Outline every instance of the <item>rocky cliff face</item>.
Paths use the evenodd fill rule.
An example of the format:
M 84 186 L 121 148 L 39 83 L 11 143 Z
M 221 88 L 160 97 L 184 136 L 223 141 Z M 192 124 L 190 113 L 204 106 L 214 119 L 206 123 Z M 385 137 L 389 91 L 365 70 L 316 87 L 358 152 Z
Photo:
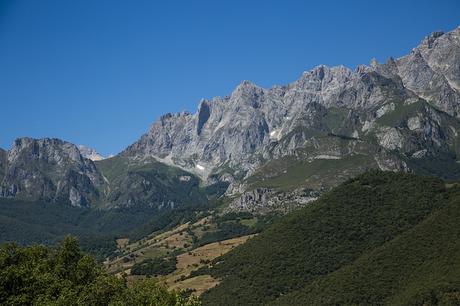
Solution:
M 459 102 L 460 96 L 460 27 L 449 33 L 436 32 L 425 38 L 421 44 L 412 50 L 410 54 L 401 58 L 396 61 L 396 70 L 391 71 L 391 73 L 397 73 L 400 77 L 405 87 L 412 91 L 438 108 L 452 116 L 460 118 L 460 106 Z
M 88 206 L 91 201 L 99 197 L 98 188 L 104 184 L 103 179 L 92 161 L 83 157 L 77 147 L 70 143 L 56 139 L 43 139 L 21 138 L 15 141 L 12 147 L 6 154 L 4 176 L 0 185 L 0 196 L 29 200 L 41 200 L 49 202 L 67 202 L 75 206 Z
M 226 209 L 227 212 L 249 212 L 255 214 L 263 214 L 275 211 L 286 213 L 294 209 L 317 199 L 320 194 L 318 191 L 300 188 L 290 192 L 283 192 L 265 188 L 257 188 L 252 190 L 244 192 L 241 196 L 232 201 Z
M 218 176 L 248 177 L 260 166 L 274 159 L 298 155 L 299 150 L 309 145 L 315 147 L 313 151 L 302 153 L 302 158 L 314 158 L 325 154 L 339 158 L 354 153 L 352 147 L 345 153 L 339 151 L 332 141 L 319 141 L 318 138 L 339 137 L 369 144 L 379 167 L 386 170 L 408 169 L 404 159 L 434 156 L 439 152 L 458 152 L 458 138 L 460 110 L 460 27 L 449 33 L 434 33 L 427 38 L 407 56 L 381 64 L 373 60 L 370 66 L 360 66 L 354 71 L 344 67 L 333 67 L 319 66 L 303 74 L 300 79 L 286 86 L 276 86 L 270 89 L 261 88 L 247 81 L 240 84 L 229 97 L 201 100 L 196 114 L 184 113 L 163 115 L 139 141 L 130 146 L 121 155 L 136 159 L 155 158 L 166 163 L 177 165 L 208 179 Z
M 93 161 L 99 161 L 104 159 L 105 158 L 101 155 L 95 150 L 91 148 L 87 147 L 83 145 L 78 145 L 78 148 L 80 152 L 83 157 L 89 159 Z

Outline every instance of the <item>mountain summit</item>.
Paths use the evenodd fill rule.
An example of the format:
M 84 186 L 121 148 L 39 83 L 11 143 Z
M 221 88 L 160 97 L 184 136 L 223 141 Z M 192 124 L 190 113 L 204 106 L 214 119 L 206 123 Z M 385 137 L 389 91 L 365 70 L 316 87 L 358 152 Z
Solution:
M 87 147 L 83 145 L 78 145 L 78 148 L 80 152 L 84 157 L 89 159 L 93 161 L 99 161 L 104 159 L 105 158 L 101 155 L 95 150 L 91 148 Z
M 46 139 L 19 138 L 14 143 L 11 149 L 5 153 L 3 179 L 0 185 L 0 196 L 5 197 L 11 197 L 28 200 L 43 200 L 47 202 L 60 202 L 69 203 L 74 206 L 87 206 L 99 197 L 99 189 L 103 184 L 103 178 L 92 161 L 82 156 L 78 148 L 73 144 L 57 139 L 44 138 Z
M 368 154 L 372 160 L 369 166 L 392 170 L 409 170 L 412 159 L 459 153 L 458 140 L 460 109 L 460 27 L 448 33 L 436 32 L 428 36 L 407 55 L 397 59 L 390 58 L 386 63 L 380 64 L 373 60 L 370 66 L 360 66 L 354 71 L 342 66 L 332 68 L 322 65 L 304 73 L 297 81 L 287 85 L 265 89 L 245 80 L 227 97 L 201 101 L 195 114 L 183 113 L 164 115 L 136 142 L 120 154 L 135 159 L 155 158 L 167 164 L 179 166 L 208 180 L 217 177 L 232 181 L 237 177 L 250 177 L 261 166 L 272 161 L 288 156 L 311 160 L 328 156 L 339 160 L 354 154 Z

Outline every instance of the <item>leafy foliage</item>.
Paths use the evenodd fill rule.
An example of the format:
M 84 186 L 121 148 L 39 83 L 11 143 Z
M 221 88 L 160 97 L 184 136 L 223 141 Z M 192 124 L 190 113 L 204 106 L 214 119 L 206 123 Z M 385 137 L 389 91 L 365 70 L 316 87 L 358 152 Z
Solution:
M 382 304 L 391 305 L 460 305 L 460 244 L 457 239 L 460 235 L 460 189 L 456 188 L 450 191 L 446 206 L 431 215 L 415 227 L 392 240 L 375 249 L 365 253 L 352 264 L 344 267 L 324 277 L 319 278 L 302 288 L 275 301 L 274 305 L 292 305 L 303 302 L 318 305 L 354 305 L 359 304 L 378 305 Z
M 427 156 L 420 158 L 408 158 L 406 161 L 411 168 L 419 174 L 424 175 L 434 175 L 448 181 L 455 181 L 460 179 L 460 163 L 456 160 L 457 156 L 454 152 L 437 152 L 436 156 Z
M 374 171 L 362 175 L 339 186 L 312 204 L 281 219 L 256 237 L 217 260 L 209 271 L 213 277 L 223 279 L 220 284 L 203 295 L 203 302 L 207 305 L 225 305 L 230 299 L 233 305 L 262 305 L 274 300 L 285 294 L 298 290 L 309 284 L 353 263 L 365 254 L 382 246 L 415 227 L 432 214 L 444 207 L 450 195 L 442 180 L 414 176 L 406 174 L 398 174 Z M 293 305 L 309 304 L 308 300 L 295 300 L 288 300 Z M 350 304 L 370 304 L 365 301 L 355 301 Z M 367 280 L 378 282 L 378 276 L 373 273 L 374 277 Z M 385 288 L 377 286 L 375 290 L 385 292 Z M 359 295 L 359 290 L 348 294 L 355 296 Z M 393 262 L 396 269 L 399 262 Z
M 223 240 L 229 239 L 246 235 L 253 234 L 255 231 L 249 227 L 234 221 L 229 221 L 217 224 L 217 230 L 203 233 L 205 234 L 195 243 L 196 247 Z
M 5 173 L 6 159 L 7 158 L 6 151 L 1 148 L 0 149 L 0 180 L 2 180 L 4 176 Z
M 258 233 L 266 228 L 275 220 L 281 217 L 279 214 L 269 214 L 255 217 L 255 216 L 248 212 L 231 212 L 221 215 L 214 214 L 213 224 L 214 223 L 216 228 L 214 230 L 206 231 L 201 238 L 196 237 L 192 232 L 188 233 L 194 238 L 194 247 L 202 246 L 211 243 L 248 235 Z
M 150 279 L 136 282 L 133 286 L 128 288 L 123 280 L 105 273 L 92 257 L 81 252 L 76 238 L 66 237 L 57 249 L 50 249 L 39 245 L 23 248 L 13 244 L 5 244 L 0 247 L 0 304 L 5 305 L 115 305 L 150 305 L 177 306 L 181 305 L 194 306 L 201 304 L 195 297 L 182 298 L 179 292 L 168 292 L 164 287 L 160 286 Z
M 187 298 L 182 297 L 179 292 L 175 292 L 169 293 L 165 288 L 160 286 L 152 279 L 146 279 L 148 280 L 138 281 L 132 286 L 126 289 L 124 293 L 116 301 L 111 304 L 114 306 L 136 306 L 140 305 L 171 306 L 200 306 L 201 304 L 198 298 L 191 296 Z
M 176 257 L 169 257 L 167 258 L 150 258 L 143 261 L 140 263 L 135 263 L 131 269 L 131 274 L 136 275 L 144 275 L 155 276 L 166 275 L 175 271 L 176 269 L 177 260 Z

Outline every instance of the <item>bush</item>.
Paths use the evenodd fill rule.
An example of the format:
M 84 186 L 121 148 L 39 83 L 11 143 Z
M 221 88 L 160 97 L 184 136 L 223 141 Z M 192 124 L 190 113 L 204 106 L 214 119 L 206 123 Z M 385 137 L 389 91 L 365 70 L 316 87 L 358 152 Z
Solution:
M 128 288 L 124 280 L 107 274 L 94 258 L 83 253 L 80 249 L 77 239 L 67 236 L 56 249 L 52 249 L 38 245 L 27 247 L 20 247 L 13 243 L 3 244 L 0 248 L 0 305 L 90 305 L 94 306 L 117 305 L 150 305 L 177 306 L 182 305 L 193 306 L 200 305 L 200 301 L 193 297 L 185 298 L 177 291 L 170 292 L 165 288 L 156 284 L 154 280 L 149 279 L 135 282 L 133 286 Z
M 141 262 L 142 263 L 137 263 L 133 266 L 131 270 L 131 274 L 136 275 L 146 275 L 153 276 L 166 275 L 171 273 L 175 271 L 177 262 L 176 257 L 171 257 L 169 258 L 163 258 L 147 259 Z

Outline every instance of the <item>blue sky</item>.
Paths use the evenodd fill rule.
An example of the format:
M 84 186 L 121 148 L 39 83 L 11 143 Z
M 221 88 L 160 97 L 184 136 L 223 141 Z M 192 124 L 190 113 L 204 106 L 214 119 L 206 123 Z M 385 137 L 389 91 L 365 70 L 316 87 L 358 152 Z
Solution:
M 43 0 L 0 0 L 0 147 L 8 149 L 14 139 L 21 136 L 42 137 L 57 137 L 78 144 L 86 144 L 105 154 L 117 153 L 138 138 L 162 113 L 186 110 L 194 112 L 200 99 L 227 95 L 244 79 L 265 87 L 292 82 L 304 72 L 319 64 L 334 65 L 342 64 L 352 68 L 360 64 L 366 64 L 374 57 L 383 62 L 390 56 L 398 57 L 407 53 L 420 42 L 423 37 L 436 30 L 451 30 L 460 24 L 460 0 L 414 1 L 249 1 L 191 1 Z

